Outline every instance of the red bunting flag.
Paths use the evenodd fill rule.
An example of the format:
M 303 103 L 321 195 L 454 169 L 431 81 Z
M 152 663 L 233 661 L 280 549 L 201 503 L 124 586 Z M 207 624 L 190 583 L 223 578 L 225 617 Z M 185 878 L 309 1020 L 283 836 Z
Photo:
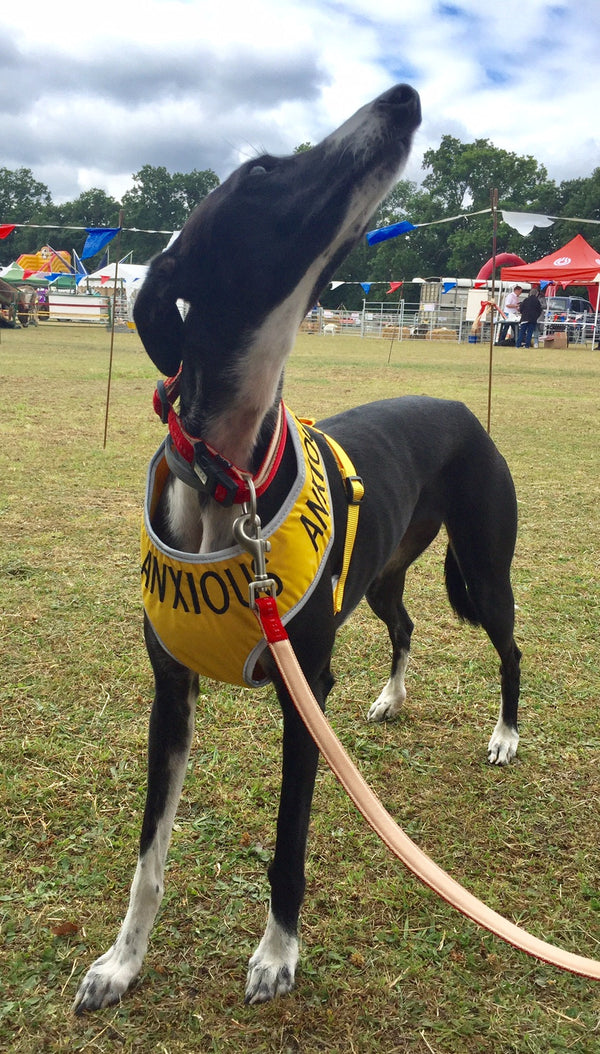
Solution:
M 394 292 L 403 285 L 403 281 L 390 281 L 390 287 L 386 292 L 386 296 Z
M 0 224 L 0 240 L 4 239 L 14 231 L 16 225 L 6 224 Z

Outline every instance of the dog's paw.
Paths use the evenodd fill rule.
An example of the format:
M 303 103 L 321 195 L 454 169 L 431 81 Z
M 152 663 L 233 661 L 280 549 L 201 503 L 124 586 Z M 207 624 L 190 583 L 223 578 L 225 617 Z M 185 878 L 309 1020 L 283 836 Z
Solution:
M 288 964 L 265 963 L 260 960 L 254 961 L 254 956 L 249 965 L 245 995 L 245 1002 L 250 1005 L 267 1002 L 278 996 L 288 994 L 294 988 L 294 972 Z
M 377 700 L 373 703 L 368 712 L 367 718 L 368 722 L 377 723 L 392 719 L 398 715 L 406 698 L 406 691 L 403 683 L 390 679 L 382 691 Z
M 122 959 L 116 947 L 114 945 L 107 953 L 94 962 L 85 976 L 78 990 L 72 1009 L 78 1016 L 90 1012 L 118 1003 L 137 978 L 141 966 Z
M 516 755 L 519 741 L 519 736 L 516 730 L 505 724 L 501 718 L 500 718 L 490 739 L 487 750 L 489 763 L 497 765 L 506 765 L 510 763 Z
M 267 1002 L 279 995 L 285 995 L 293 989 L 298 955 L 298 939 L 280 926 L 270 913 L 265 933 L 255 952 L 249 961 L 245 995 L 245 1003 L 252 1004 Z

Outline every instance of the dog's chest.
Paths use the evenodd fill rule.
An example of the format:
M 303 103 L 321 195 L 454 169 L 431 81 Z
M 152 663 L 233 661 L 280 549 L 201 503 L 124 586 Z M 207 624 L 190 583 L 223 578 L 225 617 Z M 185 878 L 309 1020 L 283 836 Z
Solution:
M 249 584 L 254 577 L 251 555 L 231 542 L 231 524 L 241 508 L 217 509 L 217 516 L 204 522 L 204 533 L 199 548 L 181 549 L 165 544 L 153 528 L 154 515 L 170 477 L 163 444 L 151 462 L 142 527 L 141 578 L 145 609 L 158 639 L 172 656 L 188 668 L 222 682 L 255 685 L 264 681 L 256 669 L 264 645 L 261 630 L 249 604 Z M 296 473 L 286 499 L 262 532 L 270 545 L 266 572 L 274 579 L 279 610 L 284 623 L 289 622 L 305 603 L 323 573 L 335 537 L 329 484 L 323 459 L 313 435 L 302 424 L 291 418 L 290 434 L 296 453 Z M 183 484 L 188 496 L 173 488 L 173 524 L 179 528 L 176 537 L 198 542 L 198 530 L 194 523 L 199 507 L 197 495 Z M 225 541 L 219 548 L 212 548 L 206 526 Z

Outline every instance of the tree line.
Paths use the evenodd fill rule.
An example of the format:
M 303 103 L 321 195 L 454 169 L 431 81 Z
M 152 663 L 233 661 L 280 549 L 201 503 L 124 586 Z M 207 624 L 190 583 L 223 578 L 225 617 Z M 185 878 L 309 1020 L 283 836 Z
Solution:
M 416 224 L 435 224 L 371 247 L 363 239 L 338 270 L 335 279 L 349 283 L 321 297 L 324 306 L 358 307 L 365 296 L 359 282 L 411 281 L 413 277 L 474 277 L 491 255 L 491 219 L 489 214 L 442 224 L 435 222 L 458 214 L 489 208 L 491 187 L 497 189 L 501 209 L 600 220 L 600 166 L 589 176 L 556 183 L 532 156 L 523 156 L 495 147 L 488 139 L 478 139 L 468 144 L 446 134 L 437 149 L 426 150 L 423 160 L 424 177 L 421 184 L 402 179 L 383 202 L 369 224 L 373 228 L 407 219 Z M 56 206 L 47 187 L 35 179 L 31 169 L 0 169 L 0 223 L 37 223 L 42 229 L 17 228 L 0 246 L 1 262 L 8 263 L 22 253 L 35 251 L 44 243 L 56 249 L 69 249 L 83 245 L 83 235 L 42 228 L 49 226 L 115 227 L 123 209 L 124 227 L 166 231 L 179 230 L 192 210 L 220 181 L 212 169 L 172 174 L 164 167 L 144 166 L 132 176 L 133 183 L 120 202 L 95 187 L 71 201 Z M 550 228 L 536 228 L 527 238 L 500 221 L 497 234 L 497 252 L 515 252 L 529 262 L 545 255 L 579 233 L 600 250 L 600 231 L 594 226 L 558 221 Z M 119 256 L 132 252 L 134 262 L 145 263 L 165 246 L 165 236 L 122 231 Z M 370 293 L 370 299 L 384 299 L 385 290 Z M 310 148 L 305 142 L 296 151 Z
M 123 210 L 123 227 L 172 232 L 181 228 L 192 210 L 220 181 L 212 169 L 172 174 L 164 167 L 145 165 L 132 178 L 132 185 L 120 202 L 100 189 L 94 188 L 84 192 L 72 201 L 55 204 L 47 187 L 36 179 L 29 168 L 12 169 L 0 168 L 0 224 L 27 223 L 36 227 L 19 227 L 0 243 L 0 258 L 5 265 L 24 253 L 33 253 L 46 243 L 54 249 L 81 252 L 86 236 L 84 231 L 52 229 L 56 227 L 117 227 Z M 121 258 L 131 252 L 135 263 L 145 263 L 164 248 L 167 238 L 164 234 L 146 234 L 123 230 L 120 237 L 119 254 Z M 85 263 L 90 271 L 100 259 L 101 254 Z

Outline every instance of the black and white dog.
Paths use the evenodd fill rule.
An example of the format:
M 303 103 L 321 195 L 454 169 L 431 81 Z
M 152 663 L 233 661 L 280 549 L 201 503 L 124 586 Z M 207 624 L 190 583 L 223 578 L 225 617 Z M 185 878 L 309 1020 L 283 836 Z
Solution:
M 136 304 L 136 324 L 149 355 L 161 372 L 174 376 L 181 365 L 179 419 L 187 436 L 201 437 L 219 464 L 233 464 L 252 474 L 261 463 L 275 427 L 284 367 L 304 315 L 358 238 L 406 159 L 421 114 L 416 91 L 402 84 L 379 96 L 313 149 L 283 159 L 265 156 L 245 164 L 200 204 L 171 248 L 155 260 Z M 460 618 L 484 627 L 501 660 L 501 711 L 487 750 L 491 763 L 508 764 L 516 753 L 520 653 L 513 638 L 514 604 L 509 574 L 516 536 L 516 498 L 508 466 L 478 421 L 462 403 L 410 396 L 373 403 L 336 415 L 318 425 L 348 451 L 365 490 L 341 612 L 334 614 L 331 588 L 342 566 L 348 497 L 328 444 L 317 431 L 313 437 L 328 470 L 335 531 L 325 567 L 308 601 L 286 628 L 310 686 L 322 706 L 333 684 L 330 663 L 336 631 L 363 597 L 388 627 L 393 653 L 390 679 L 368 713 L 372 722 L 394 717 L 405 700 L 404 678 L 413 626 L 402 601 L 406 571 L 445 525 L 449 539 L 444 572 L 450 601 Z M 156 692 L 150 721 L 148 785 L 138 861 L 126 917 L 113 947 L 93 964 L 81 984 L 74 1005 L 78 1014 L 118 1002 L 139 974 L 163 891 L 164 865 L 192 738 L 199 677 L 167 653 L 146 619 L 146 641 L 154 671 Z M 283 773 L 275 853 L 269 872 L 271 899 L 266 931 L 249 963 L 246 1001 L 264 1002 L 293 988 L 298 951 L 297 926 L 304 888 L 304 857 L 318 755 L 267 653 L 260 660 L 275 686 L 283 712 Z M 151 526 L 168 548 L 186 553 L 214 553 L 233 545 L 232 524 L 241 507 L 217 501 L 186 471 L 169 476 Z M 275 477 L 257 502 L 261 521 L 268 524 L 287 495 L 297 459 L 288 439 Z M 175 303 L 180 297 L 191 305 L 183 322 Z

